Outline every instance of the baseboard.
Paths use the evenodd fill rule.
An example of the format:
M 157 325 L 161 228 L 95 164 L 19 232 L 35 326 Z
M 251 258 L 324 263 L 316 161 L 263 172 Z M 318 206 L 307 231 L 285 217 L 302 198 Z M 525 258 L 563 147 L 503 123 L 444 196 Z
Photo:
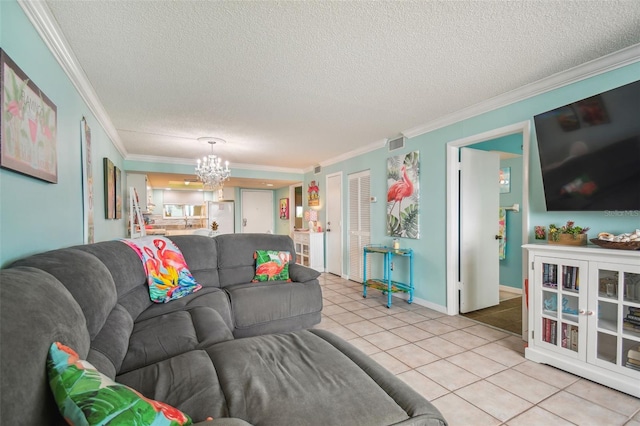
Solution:
M 447 314 L 447 310 L 446 306 L 443 306 L 414 296 L 412 303 L 425 307 L 444 314 Z M 393 297 L 400 299 L 404 301 L 408 300 L 408 293 L 403 293 L 397 292 L 399 293 L 392 293 Z
M 523 289 L 516 288 L 504 285 L 499 285 L 499 289 L 500 291 L 512 293 L 522 295 L 523 293 Z

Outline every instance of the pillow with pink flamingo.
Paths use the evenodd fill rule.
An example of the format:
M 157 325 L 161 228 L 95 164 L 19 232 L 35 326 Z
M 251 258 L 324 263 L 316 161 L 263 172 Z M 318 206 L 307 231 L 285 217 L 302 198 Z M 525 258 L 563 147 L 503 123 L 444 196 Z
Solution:
M 256 273 L 252 282 L 277 281 L 291 281 L 288 268 L 291 256 L 289 251 L 265 250 L 257 250 L 254 255 L 256 262 Z
M 163 237 L 151 236 L 137 239 L 122 240 L 135 251 L 141 259 L 147 275 L 150 297 L 153 302 L 164 303 L 186 296 L 202 288 L 195 280 L 188 268 L 182 252 L 171 240 Z

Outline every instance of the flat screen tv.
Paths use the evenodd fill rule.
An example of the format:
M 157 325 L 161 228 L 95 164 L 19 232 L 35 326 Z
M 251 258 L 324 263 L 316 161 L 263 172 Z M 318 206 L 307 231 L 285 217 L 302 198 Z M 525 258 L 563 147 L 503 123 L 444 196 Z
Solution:
M 640 211 L 640 80 L 534 116 L 547 211 Z

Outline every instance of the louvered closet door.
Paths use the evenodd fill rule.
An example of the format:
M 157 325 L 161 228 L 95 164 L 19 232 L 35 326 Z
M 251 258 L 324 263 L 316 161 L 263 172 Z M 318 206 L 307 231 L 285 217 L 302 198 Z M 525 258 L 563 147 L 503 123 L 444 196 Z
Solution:
M 363 248 L 370 243 L 370 225 L 371 221 L 370 204 L 370 171 L 365 171 L 349 175 L 349 226 L 348 230 L 349 242 L 349 279 L 354 281 L 363 282 Z M 368 262 L 367 269 L 367 276 L 371 276 L 370 271 L 370 265 Z

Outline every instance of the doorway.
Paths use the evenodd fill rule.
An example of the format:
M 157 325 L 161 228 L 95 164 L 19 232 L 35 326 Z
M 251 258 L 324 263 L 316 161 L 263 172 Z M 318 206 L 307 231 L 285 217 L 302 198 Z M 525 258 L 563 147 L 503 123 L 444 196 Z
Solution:
M 343 253 L 342 243 L 343 239 L 342 230 L 342 172 L 326 175 L 327 200 L 326 209 L 327 213 L 326 222 L 326 271 L 332 274 L 337 275 L 342 277 Z
M 526 121 L 447 143 L 447 314 L 452 315 L 460 314 L 460 293 L 461 289 L 460 280 L 461 273 L 460 268 L 461 263 L 460 255 L 461 251 L 460 242 L 460 207 L 459 190 L 460 186 L 459 165 L 458 161 L 461 148 L 514 134 L 521 135 L 522 143 L 522 203 L 520 207 L 522 222 L 520 233 L 523 241 L 527 242 L 528 234 L 528 178 L 530 134 L 530 121 Z M 518 257 L 521 265 L 520 282 L 524 290 L 524 281 L 526 274 L 526 253 L 520 248 Z M 526 340 L 527 326 L 526 307 L 523 306 L 521 315 L 522 321 L 522 337 Z M 525 303 L 526 298 L 522 297 L 521 305 Z
M 302 189 L 302 185 L 297 185 L 293 188 L 294 210 L 294 230 L 303 229 L 303 204 Z
M 370 187 L 370 170 L 364 171 L 348 175 L 348 189 L 349 193 L 348 220 L 349 268 L 349 279 L 361 283 L 363 280 L 363 248 L 370 243 L 371 220 Z M 370 276 L 369 269 L 371 266 L 369 262 L 367 274 Z
M 242 211 L 242 221 L 241 225 L 242 233 L 273 233 L 274 223 L 274 207 L 273 192 L 266 190 L 251 190 L 241 189 Z

